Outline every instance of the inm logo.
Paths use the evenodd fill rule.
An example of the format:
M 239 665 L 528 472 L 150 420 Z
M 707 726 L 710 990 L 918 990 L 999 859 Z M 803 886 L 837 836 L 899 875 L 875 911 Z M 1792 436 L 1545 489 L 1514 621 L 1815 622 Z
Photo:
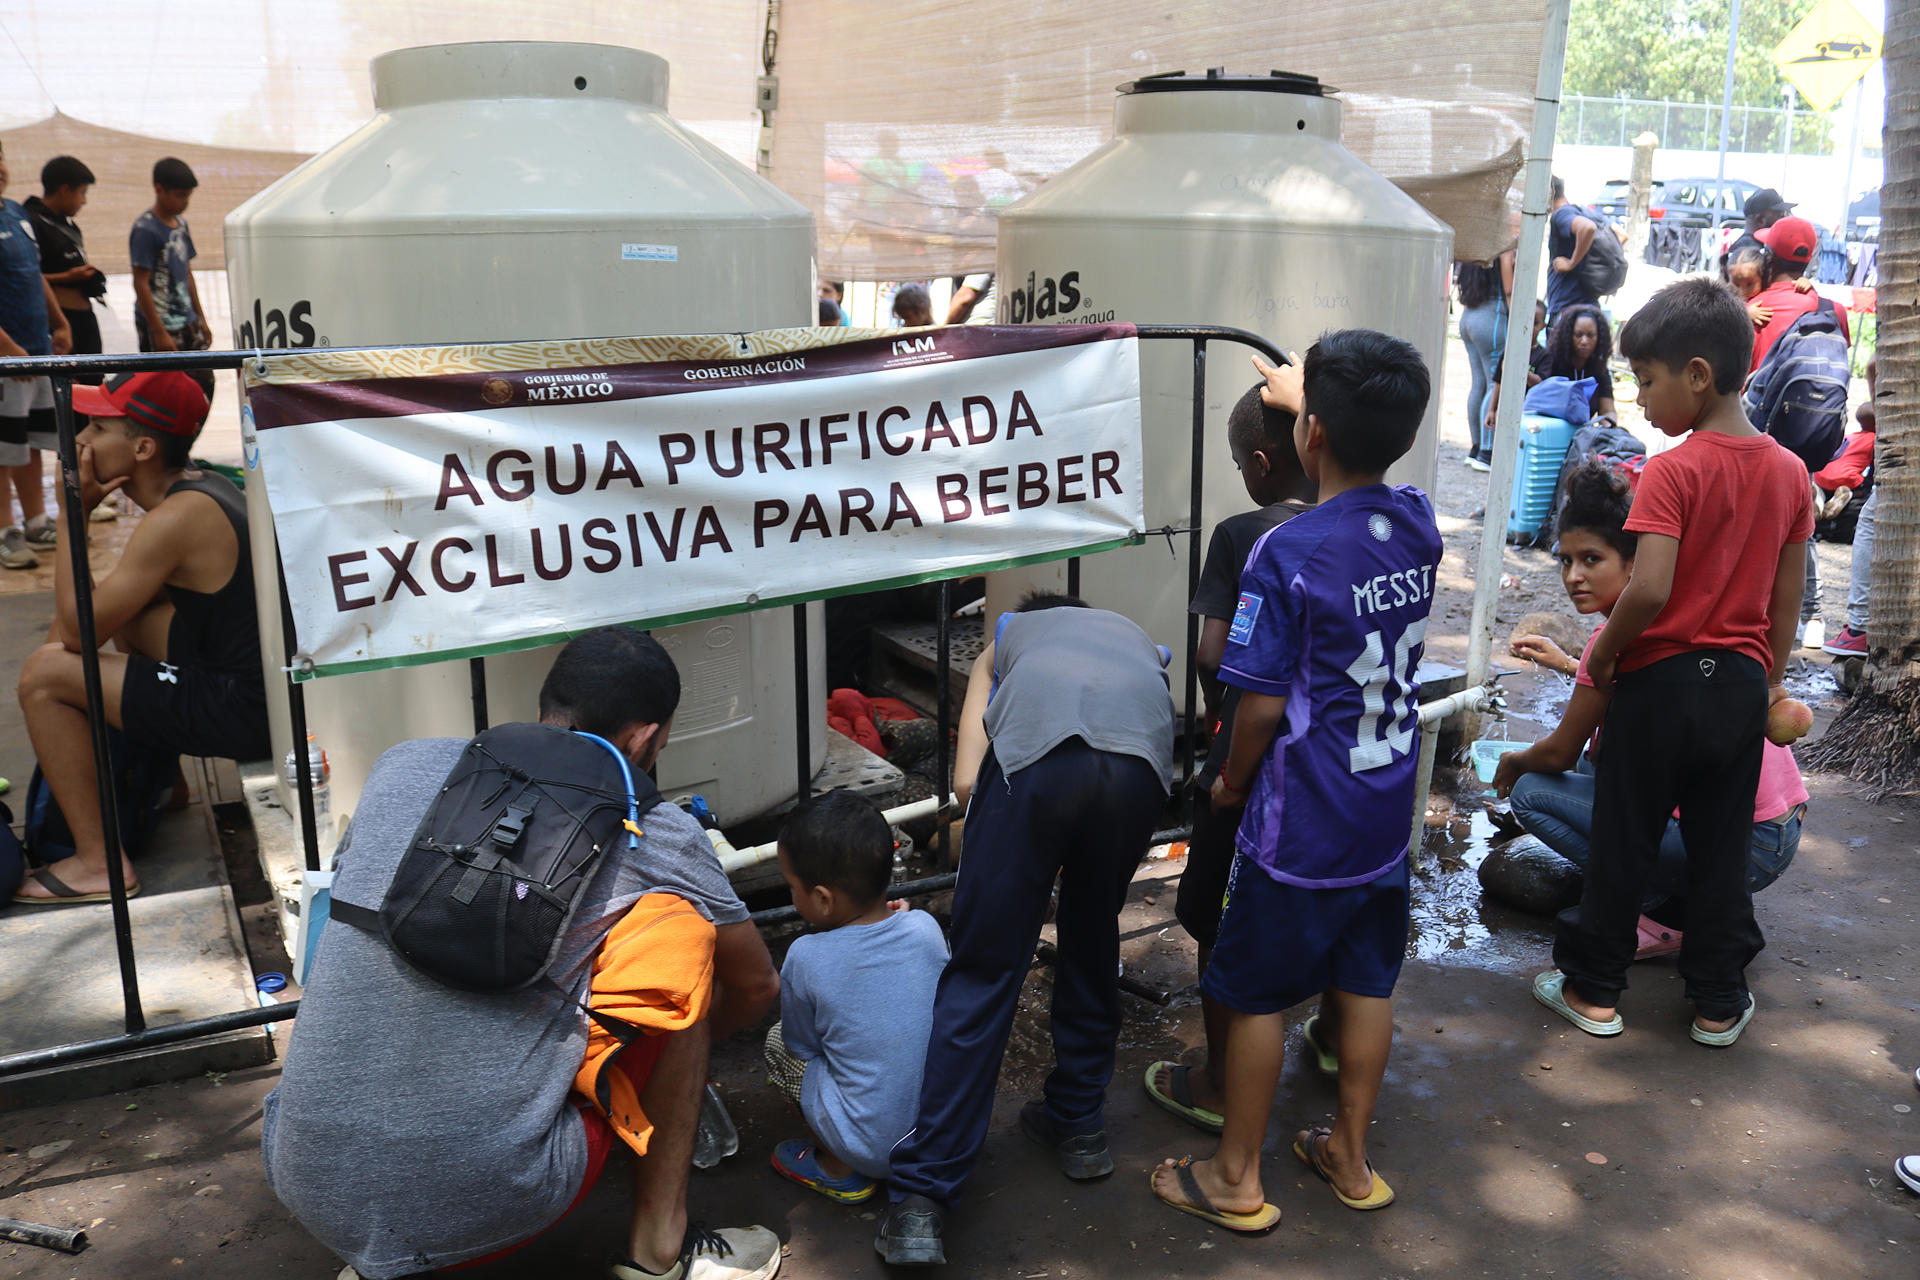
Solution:
M 897 355 L 910 355 L 920 353 L 933 353 L 936 349 L 934 336 L 929 335 L 915 339 L 895 340 L 891 345 L 893 353 Z
M 284 314 L 280 309 L 263 310 L 263 302 L 257 298 L 253 304 L 251 318 L 242 320 L 238 330 L 237 346 L 243 349 L 258 348 L 308 348 L 316 345 L 316 330 L 310 322 L 312 303 L 308 300 L 296 301 Z
M 1063 273 L 1059 278 L 1037 278 L 1035 273 L 1029 272 L 1024 286 L 1017 285 L 1007 292 L 1003 307 L 1007 323 L 1019 324 L 1070 314 L 1086 301 L 1079 289 L 1080 273 L 1076 270 Z

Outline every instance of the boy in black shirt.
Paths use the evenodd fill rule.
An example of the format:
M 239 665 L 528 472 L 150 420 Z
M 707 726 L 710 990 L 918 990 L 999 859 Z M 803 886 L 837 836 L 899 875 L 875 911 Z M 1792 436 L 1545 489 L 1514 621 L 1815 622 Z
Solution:
M 1214 810 L 1208 795 L 1229 750 L 1240 691 L 1223 685 L 1217 676 L 1239 600 L 1241 572 L 1256 541 L 1270 529 L 1311 507 L 1316 489 L 1303 472 L 1293 442 L 1294 415 L 1263 403 L 1261 382 L 1247 391 L 1230 411 L 1227 426 L 1229 448 L 1250 497 L 1259 507 L 1221 520 L 1212 533 L 1197 590 L 1188 608 L 1203 619 L 1197 659 L 1207 718 L 1215 722 L 1211 749 L 1191 793 L 1192 835 L 1177 895 L 1176 918 L 1199 945 L 1198 970 L 1204 974 L 1217 933 L 1242 808 Z M 1152 1063 L 1142 1081 L 1155 1103 L 1203 1128 L 1220 1131 L 1221 1088 L 1213 1073 L 1224 1052 L 1227 1011 L 1202 997 L 1207 1056 L 1202 1066 L 1189 1067 L 1166 1061 Z M 1309 1045 L 1317 1049 L 1309 1023 Z

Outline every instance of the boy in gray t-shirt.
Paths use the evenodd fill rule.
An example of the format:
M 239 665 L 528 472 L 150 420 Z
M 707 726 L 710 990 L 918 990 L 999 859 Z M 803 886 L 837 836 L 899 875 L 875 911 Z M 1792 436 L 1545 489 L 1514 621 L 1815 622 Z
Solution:
M 782 1019 L 769 1033 L 765 1049 L 770 1078 L 798 1106 L 813 1137 L 779 1143 L 771 1162 L 778 1173 L 841 1204 L 870 1199 L 888 1173 L 891 1148 L 914 1124 L 936 986 L 949 954 L 939 926 L 927 913 L 896 908 L 886 900 L 895 844 L 887 822 L 871 802 L 849 791 L 826 793 L 794 813 L 779 833 L 779 862 L 801 918 L 821 931 L 794 941 L 782 969 Z

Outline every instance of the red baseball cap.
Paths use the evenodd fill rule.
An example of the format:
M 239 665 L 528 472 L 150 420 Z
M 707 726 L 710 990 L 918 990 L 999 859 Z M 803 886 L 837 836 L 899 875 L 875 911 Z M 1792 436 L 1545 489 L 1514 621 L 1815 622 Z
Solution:
M 210 409 L 205 395 L 194 379 L 180 372 L 144 372 L 116 375 L 101 386 L 73 385 L 73 410 L 91 417 L 124 417 L 145 428 L 191 439 L 197 435 Z
M 1818 243 L 1818 232 L 1808 220 L 1794 216 L 1787 216 L 1769 227 L 1753 233 L 1757 239 L 1783 261 L 1804 264 L 1811 261 Z

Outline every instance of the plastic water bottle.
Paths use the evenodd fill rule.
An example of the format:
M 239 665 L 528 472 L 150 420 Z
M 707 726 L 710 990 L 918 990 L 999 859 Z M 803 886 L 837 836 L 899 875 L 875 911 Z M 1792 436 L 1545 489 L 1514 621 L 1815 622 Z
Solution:
M 330 806 L 330 768 L 326 755 L 313 734 L 308 734 L 306 744 L 316 828 L 323 835 L 327 829 Z M 299 793 L 298 766 L 296 748 L 288 751 L 283 763 L 283 774 L 290 793 L 297 797 Z
M 256 979 L 256 990 L 258 1002 L 263 1008 L 279 1004 L 279 994 L 287 988 L 286 976 L 276 972 L 260 973 Z M 265 1024 L 270 1038 L 273 1034 L 273 1023 Z
M 737 1130 L 714 1084 L 710 1080 L 705 1086 L 702 1098 L 695 1147 L 692 1162 L 696 1168 L 709 1169 L 739 1150 L 739 1139 Z

